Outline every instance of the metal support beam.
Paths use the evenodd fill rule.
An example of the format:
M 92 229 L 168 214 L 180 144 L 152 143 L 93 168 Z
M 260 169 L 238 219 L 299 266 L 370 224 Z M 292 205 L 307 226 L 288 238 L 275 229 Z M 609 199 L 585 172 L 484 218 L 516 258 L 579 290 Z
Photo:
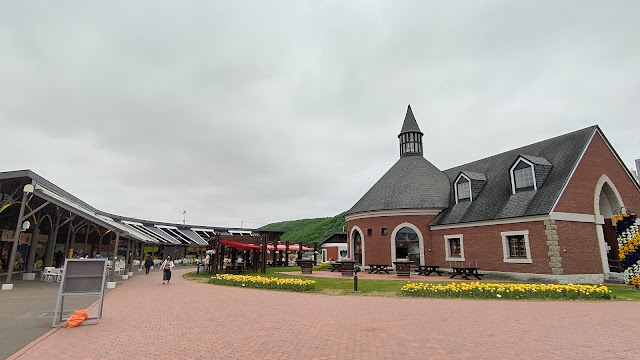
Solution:
M 49 204 L 51 203 L 48 201 L 46 201 L 46 202 L 35 209 L 33 210 L 29 213 L 25 215 L 24 214 L 22 221 L 26 220 L 27 219 L 31 216 L 36 213 L 43 208 Z
M 57 237 L 58 231 L 60 227 L 60 221 L 63 210 L 56 206 L 55 222 L 55 226 L 50 230 L 49 238 L 47 243 L 47 247 L 43 264 L 44 267 L 49 267 L 52 265 L 54 257 L 55 247 L 57 241 Z
M 84 247 L 85 255 L 90 255 L 87 253 L 88 237 L 89 239 L 90 230 L 90 224 L 87 225 L 85 240 L 84 245 Z
M 73 232 L 73 220 L 76 216 L 72 214 L 70 214 L 68 230 L 67 231 L 67 238 L 65 243 L 64 254 L 64 258 L 68 257 L 71 233 Z
M 130 253 L 131 251 L 131 240 L 129 239 L 128 238 L 127 243 L 125 258 L 125 272 L 127 272 L 127 273 L 131 271 L 130 265 L 131 257 Z
M 114 249 L 114 254 L 112 260 L 112 266 L 110 280 L 111 282 L 115 282 L 115 270 L 117 259 L 117 250 L 119 245 L 120 233 L 116 231 L 116 235 Z
M 25 259 L 25 273 L 32 273 L 34 269 L 34 265 L 39 234 L 40 232 L 40 222 L 35 224 L 35 225 L 28 251 L 27 259 Z
M 10 284 L 11 283 L 14 266 L 19 239 L 20 233 L 21 233 L 22 221 L 26 204 L 28 193 L 24 191 L 19 213 L 18 219 L 15 231 L 8 267 L 8 271 L 7 275 L 6 284 Z

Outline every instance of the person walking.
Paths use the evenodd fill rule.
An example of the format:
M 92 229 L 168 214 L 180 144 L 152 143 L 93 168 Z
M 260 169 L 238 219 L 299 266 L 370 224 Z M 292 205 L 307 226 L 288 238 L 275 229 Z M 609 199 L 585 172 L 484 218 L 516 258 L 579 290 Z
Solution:
M 151 256 L 147 256 L 147 257 L 144 264 L 146 270 L 146 274 L 149 274 L 150 268 L 154 265 L 153 260 Z
M 160 267 L 161 270 L 163 270 L 163 284 L 165 284 L 165 280 L 167 284 L 169 284 L 171 277 L 171 269 L 175 266 L 172 260 L 171 256 L 167 256 L 167 257 L 163 262 Z

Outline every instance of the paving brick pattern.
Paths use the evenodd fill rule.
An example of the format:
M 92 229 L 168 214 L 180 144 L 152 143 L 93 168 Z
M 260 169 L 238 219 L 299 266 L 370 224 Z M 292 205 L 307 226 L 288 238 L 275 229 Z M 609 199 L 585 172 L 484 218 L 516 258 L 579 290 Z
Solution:
M 99 325 L 57 330 L 47 335 L 29 348 L 14 355 L 17 359 L 236 359 L 388 359 L 404 357 L 415 359 L 602 359 L 610 358 L 640 359 L 640 342 L 636 340 L 640 329 L 640 302 L 561 302 L 452 300 L 318 295 L 224 287 L 186 281 L 179 276 L 189 269 L 176 270 L 171 285 L 162 285 L 159 271 L 150 275 L 136 275 L 106 297 L 103 318 Z

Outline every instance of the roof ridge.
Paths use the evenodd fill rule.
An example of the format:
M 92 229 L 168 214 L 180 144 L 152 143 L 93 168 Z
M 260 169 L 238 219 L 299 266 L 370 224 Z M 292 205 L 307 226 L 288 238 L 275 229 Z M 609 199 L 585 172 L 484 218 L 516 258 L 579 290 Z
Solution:
M 511 149 L 489 156 L 482 158 L 463 164 L 451 167 L 442 171 L 447 171 L 462 167 L 471 165 L 475 163 L 503 155 L 510 152 L 515 152 L 531 146 L 545 142 L 554 140 L 563 137 L 572 135 L 576 133 L 590 129 L 595 132 L 599 127 L 598 125 L 593 125 L 588 127 L 567 133 L 528 144 L 517 148 Z M 518 154 L 525 155 L 536 156 L 532 155 L 523 153 Z

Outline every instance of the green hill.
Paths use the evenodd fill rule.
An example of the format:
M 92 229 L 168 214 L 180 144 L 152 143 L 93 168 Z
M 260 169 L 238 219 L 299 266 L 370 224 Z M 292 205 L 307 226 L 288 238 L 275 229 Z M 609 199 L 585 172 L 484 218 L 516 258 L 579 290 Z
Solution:
M 282 242 L 288 241 L 291 243 L 297 243 L 301 241 L 306 244 L 319 243 L 335 232 L 342 232 L 346 224 L 344 217 L 344 212 L 333 217 L 293 220 L 274 223 L 263 226 L 261 229 L 281 230 L 286 231 L 281 238 Z

